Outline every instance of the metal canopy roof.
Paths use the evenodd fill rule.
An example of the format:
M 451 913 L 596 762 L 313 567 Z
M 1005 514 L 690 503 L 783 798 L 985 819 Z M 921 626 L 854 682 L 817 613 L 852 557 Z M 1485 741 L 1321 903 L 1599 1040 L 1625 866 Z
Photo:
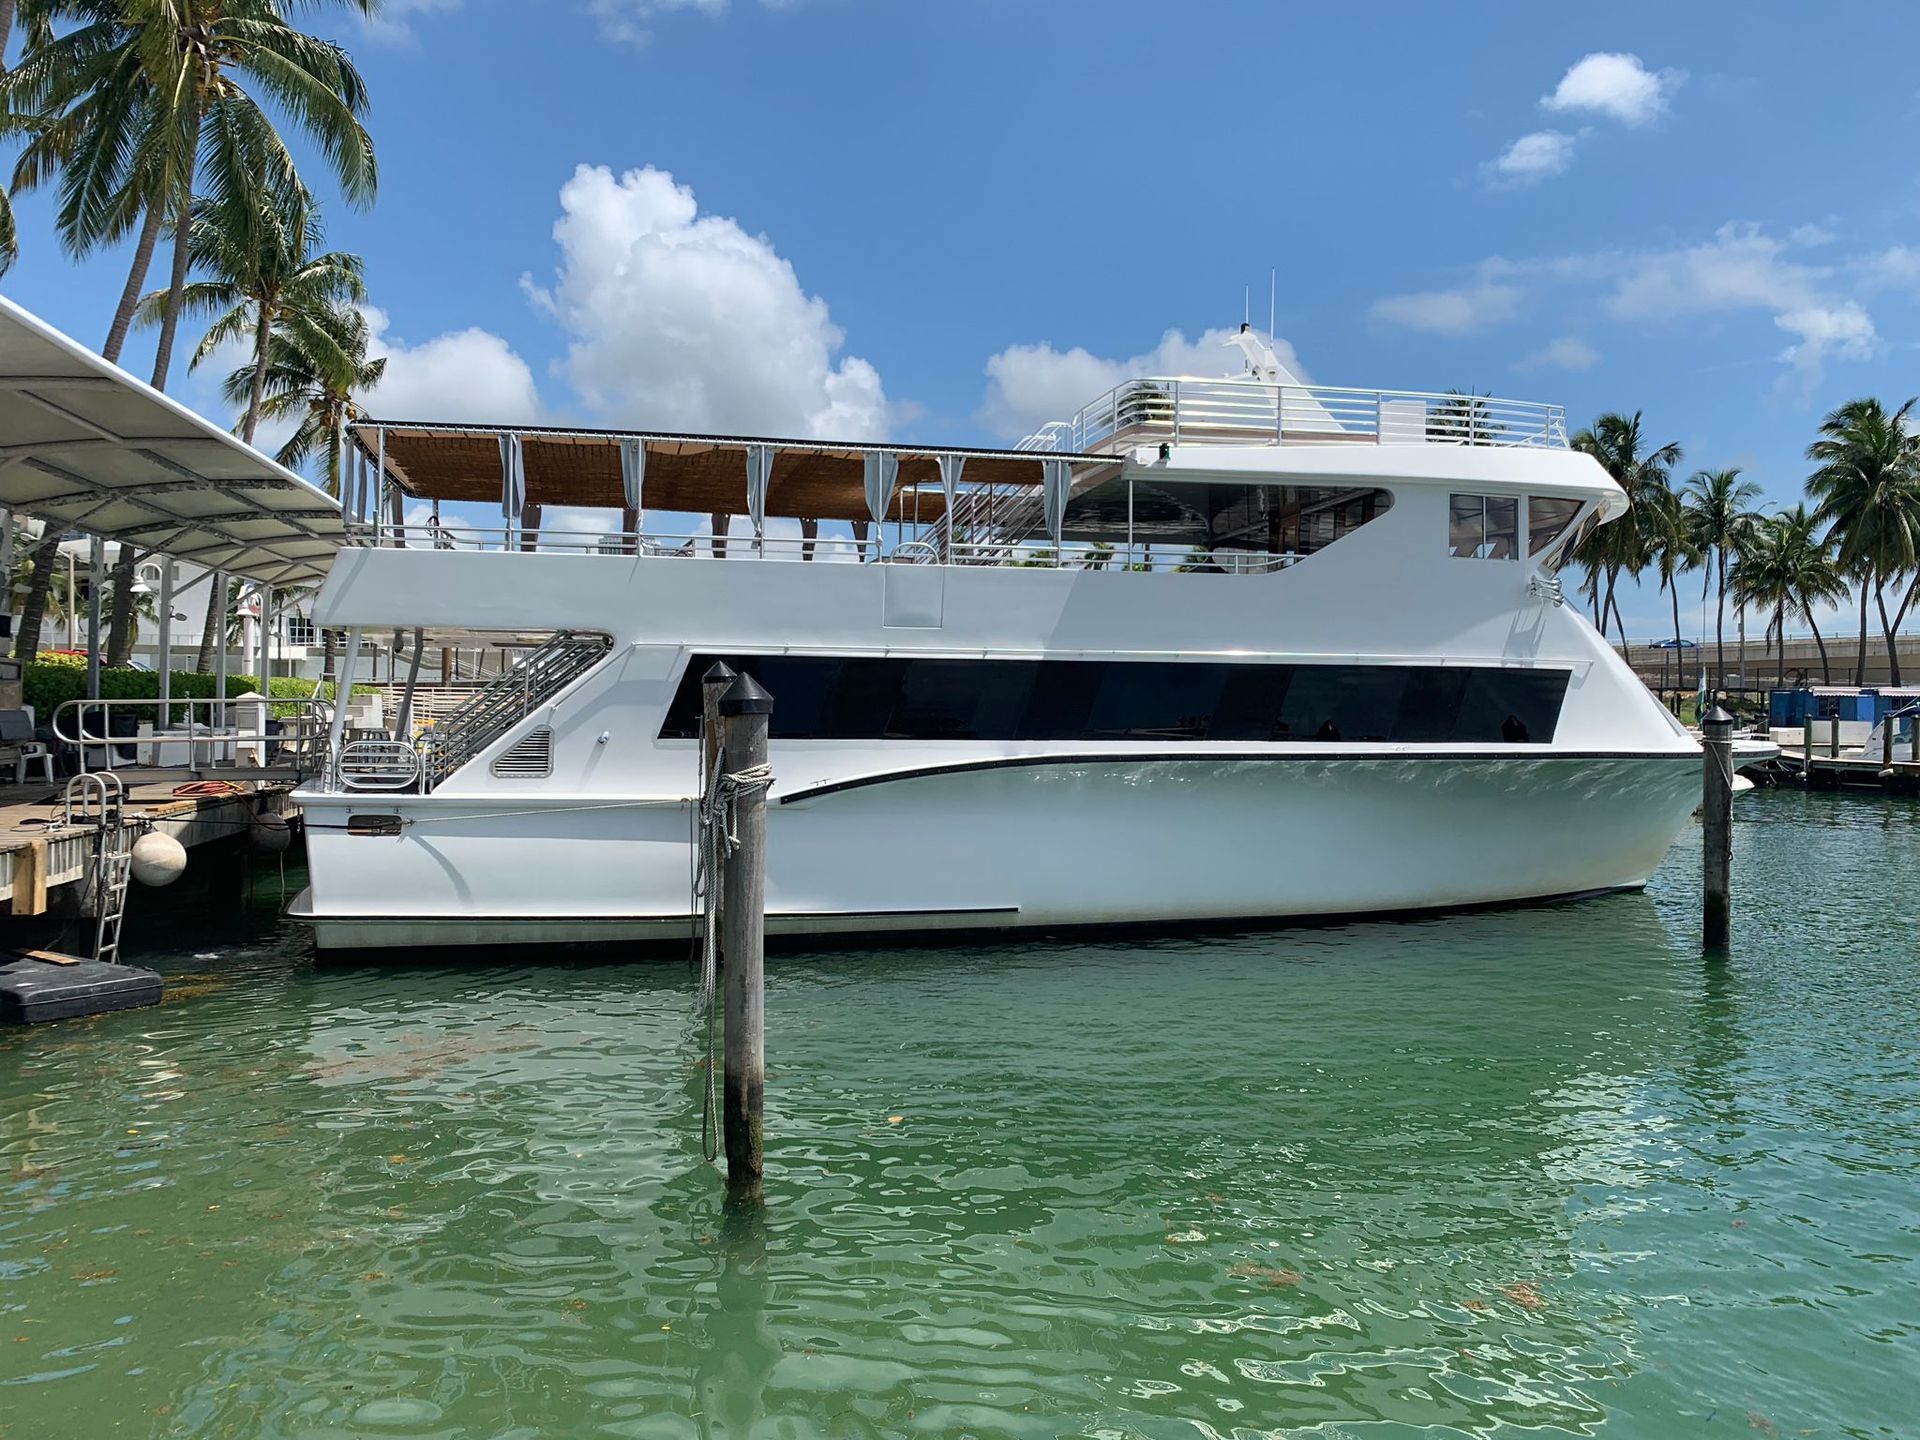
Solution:
M 156 550 L 194 564 L 281 586 L 324 578 L 337 551 L 348 543 L 339 503 L 295 474 L 51 327 L 0 295 L 0 504 L 49 522 Z

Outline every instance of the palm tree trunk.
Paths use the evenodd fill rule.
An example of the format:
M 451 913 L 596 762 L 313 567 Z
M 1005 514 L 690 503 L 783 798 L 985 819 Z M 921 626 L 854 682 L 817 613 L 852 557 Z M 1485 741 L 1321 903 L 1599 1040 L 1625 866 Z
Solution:
M 196 171 L 197 153 L 190 153 L 187 158 L 174 218 L 174 238 L 168 297 L 162 319 L 151 384 L 161 391 L 166 387 L 191 256 L 190 251 L 193 185 Z
M 1830 663 L 1826 645 L 1809 608 L 1803 611 L 1813 633 L 1821 658 L 1823 676 L 1822 684 L 1831 684 Z
M 1902 684 L 1901 673 L 1894 632 L 1886 607 L 1883 588 L 1876 588 L 1876 601 L 1883 630 L 1888 655 L 1889 673 L 1889 685 L 1896 687 Z
M 1775 627 L 1779 648 L 1779 683 L 1781 688 L 1785 688 L 1786 678 L 1786 638 L 1784 626 L 1785 601 L 1783 597 L 1776 605 Z
M 1860 619 L 1858 652 L 1854 684 L 1858 687 L 1863 687 L 1865 682 L 1868 624 L 1868 612 L 1871 584 L 1870 576 L 1863 574 L 1860 579 Z
M 264 393 L 264 386 L 269 364 L 272 312 L 266 304 L 260 302 L 255 335 L 255 361 L 248 408 L 244 420 L 242 438 L 250 445 L 254 440 Z
M 14 658 L 23 663 L 31 661 L 37 653 L 47 605 L 59 559 L 63 528 L 48 521 L 46 532 L 34 551 L 32 567 L 20 618 L 20 626 L 14 648 Z
M 134 311 L 146 283 L 146 278 L 165 216 L 165 205 L 150 204 L 144 218 L 127 279 L 106 341 L 101 351 L 102 357 L 116 364 L 130 326 Z
M 196 657 L 195 669 L 198 673 L 207 674 L 214 670 L 214 648 L 217 638 L 219 643 L 225 644 L 224 622 L 227 608 L 228 578 L 224 573 L 216 573 L 210 582 L 207 613 Z
M 121 542 L 117 561 L 112 571 L 112 581 L 108 638 L 104 662 L 110 666 L 125 666 L 130 658 L 134 635 L 132 587 L 142 553 L 131 545 Z

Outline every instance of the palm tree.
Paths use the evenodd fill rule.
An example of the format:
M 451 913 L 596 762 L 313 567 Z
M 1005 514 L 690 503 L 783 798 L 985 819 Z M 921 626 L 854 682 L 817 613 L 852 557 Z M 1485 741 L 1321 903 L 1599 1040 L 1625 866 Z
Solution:
M 352 306 L 330 305 L 317 312 L 301 312 L 282 317 L 270 339 L 259 414 L 262 420 L 295 419 L 297 428 L 275 456 L 281 463 L 295 468 L 321 456 L 325 490 L 336 498 L 341 492 L 348 426 L 362 414 L 355 397 L 377 385 L 385 372 L 386 358 L 367 358 L 371 335 L 364 313 Z M 256 368 L 251 365 L 232 371 L 223 387 L 226 398 L 237 406 L 251 393 Z
M 1680 462 L 1682 451 L 1675 442 L 1648 450 L 1642 431 L 1642 413 L 1637 411 L 1630 417 L 1613 411 L 1599 416 L 1592 426 L 1573 437 L 1572 447 L 1593 456 L 1624 491 L 1630 506 L 1630 519 L 1595 528 L 1574 558 L 1587 567 L 1595 599 L 1596 623 L 1604 634 L 1606 615 L 1613 615 L 1624 651 L 1627 642 L 1615 592 L 1621 572 L 1637 577 L 1654 560 L 1671 502 L 1671 469 Z
M 25 0 L 45 32 L 0 84 L 8 132 L 32 134 L 15 173 L 16 189 L 61 175 L 60 231 L 68 249 L 80 253 L 139 229 L 133 265 L 103 354 L 116 360 L 162 228 L 173 227 L 172 265 L 151 383 L 164 389 L 191 258 L 193 199 L 204 156 L 210 193 L 217 198 L 246 191 L 267 174 L 288 185 L 298 184 L 291 152 L 253 92 L 269 97 L 324 157 L 351 202 L 370 202 L 378 179 L 370 140 L 360 122 L 367 96 L 355 66 L 340 47 L 293 29 L 279 0 Z M 133 575 L 134 554 L 115 569 L 113 649 L 123 648 Z M 308 0 L 373 15 L 379 0 Z M 33 613 L 31 593 L 21 635 L 24 654 Z M 49 21 L 55 17 L 77 23 L 55 36 Z
M 1855 684 L 1865 684 L 1869 598 L 1877 600 L 1888 653 L 1890 681 L 1897 686 L 1901 681 L 1893 625 L 1887 614 L 1883 587 L 1892 579 L 1914 569 L 1920 533 L 1920 453 L 1909 427 L 1913 398 L 1891 413 L 1877 399 L 1861 398 L 1840 405 L 1821 422 L 1821 437 L 1808 447 L 1808 458 L 1820 463 L 1807 482 L 1808 493 L 1817 503 L 1817 520 L 1831 527 L 1840 567 L 1860 580 L 1860 622 Z
M 315 254 L 323 235 L 312 197 L 301 187 L 286 190 L 264 182 L 252 190 L 198 203 L 191 248 L 193 266 L 214 278 L 188 284 L 180 297 L 181 311 L 215 317 L 193 355 L 190 368 L 196 368 L 221 346 L 244 338 L 251 339 L 254 363 L 239 434 L 250 444 L 257 430 L 275 326 L 296 315 L 320 317 L 334 304 L 365 300 L 361 257 L 338 251 Z M 143 298 L 136 319 L 142 323 L 156 323 L 163 315 L 171 292 L 157 291 Z
M 1681 627 L 1677 578 L 1703 563 L 1704 555 L 1692 536 L 1683 497 L 1668 488 L 1660 491 L 1654 552 L 1654 562 L 1658 570 L 1661 586 L 1670 596 L 1673 618 L 1673 638 L 1678 648 Z
M 1686 516 L 1692 541 L 1707 563 L 1703 580 L 1703 600 L 1710 592 L 1716 596 L 1716 688 L 1725 687 L 1727 675 L 1724 640 L 1724 613 L 1728 582 L 1729 565 L 1755 521 L 1749 510 L 1762 493 L 1757 483 L 1740 479 L 1740 469 L 1732 467 L 1714 471 L 1700 470 L 1691 477 L 1685 486 Z
M 364 314 L 355 306 L 330 302 L 315 309 L 287 310 L 277 317 L 269 337 L 264 375 L 257 363 L 238 368 L 227 377 L 223 394 L 236 407 L 245 402 L 259 420 L 295 419 L 296 429 L 275 457 L 282 463 L 294 468 L 322 455 L 327 493 L 339 497 L 345 461 L 347 427 L 361 414 L 354 396 L 377 385 L 385 372 L 386 358 L 367 358 L 371 334 Z M 211 629 L 202 637 L 202 656 L 211 656 L 213 637 Z M 257 385 L 260 398 L 257 407 L 251 402 Z M 330 650 L 325 665 L 331 668 Z
M 1836 605 L 1846 598 L 1849 590 L 1834 558 L 1832 540 L 1823 533 L 1817 517 L 1802 503 L 1772 519 L 1781 530 L 1782 566 L 1790 606 L 1809 625 L 1821 657 L 1824 683 L 1830 683 L 1830 659 L 1813 611 L 1819 606 Z

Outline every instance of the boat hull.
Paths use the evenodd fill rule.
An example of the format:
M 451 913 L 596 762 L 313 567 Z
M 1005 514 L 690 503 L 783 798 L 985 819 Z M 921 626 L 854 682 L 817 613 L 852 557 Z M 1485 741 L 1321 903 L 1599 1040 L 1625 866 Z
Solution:
M 907 771 L 857 775 L 772 796 L 766 926 L 772 936 L 933 935 L 965 931 L 1325 920 L 1514 903 L 1643 886 L 1698 802 L 1698 753 L 1624 754 L 1508 753 L 1337 755 L 1299 750 L 1243 755 L 1037 755 L 976 758 Z M 312 885 L 292 913 L 313 926 L 321 949 L 666 940 L 691 934 L 691 814 L 673 797 L 554 796 L 505 803 L 490 797 L 304 795 Z M 357 834 L 349 816 L 399 816 L 399 834 Z

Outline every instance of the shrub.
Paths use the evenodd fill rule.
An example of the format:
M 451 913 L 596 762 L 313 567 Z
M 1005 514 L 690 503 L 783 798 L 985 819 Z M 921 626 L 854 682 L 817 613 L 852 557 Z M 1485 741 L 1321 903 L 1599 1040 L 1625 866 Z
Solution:
M 58 654 L 38 657 L 23 668 L 24 703 L 32 707 L 38 724 L 50 725 L 60 704 L 86 697 L 87 677 L 85 656 Z M 120 667 L 103 667 L 100 672 L 100 694 L 103 699 L 158 699 L 160 678 L 156 672 Z M 171 677 L 170 694 L 177 699 L 205 699 L 215 696 L 216 677 L 211 674 L 175 671 Z M 269 683 L 268 698 L 283 701 L 306 701 L 315 693 L 315 682 L 295 677 L 274 677 Z M 258 677 L 236 673 L 227 679 L 227 694 L 230 698 L 258 690 Z M 270 714 L 283 719 L 298 714 L 302 706 L 290 703 L 270 705 Z M 319 687 L 320 698 L 332 700 L 335 686 L 329 682 Z M 379 687 L 361 683 L 353 687 L 354 694 L 373 694 Z M 174 721 L 185 719 L 184 709 L 175 713 Z

